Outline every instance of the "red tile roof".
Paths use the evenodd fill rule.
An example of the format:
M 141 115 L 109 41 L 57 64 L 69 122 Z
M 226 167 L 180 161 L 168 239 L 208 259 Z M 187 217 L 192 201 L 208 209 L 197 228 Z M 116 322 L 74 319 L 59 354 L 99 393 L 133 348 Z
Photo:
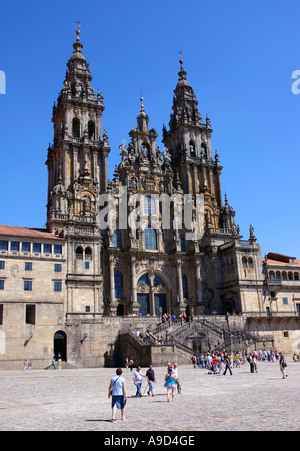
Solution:
M 13 237 L 27 238 L 31 238 L 53 240 L 58 240 L 62 241 L 62 239 L 52 234 L 45 229 L 39 229 L 20 227 L 12 226 L 0 225 L 0 236 Z

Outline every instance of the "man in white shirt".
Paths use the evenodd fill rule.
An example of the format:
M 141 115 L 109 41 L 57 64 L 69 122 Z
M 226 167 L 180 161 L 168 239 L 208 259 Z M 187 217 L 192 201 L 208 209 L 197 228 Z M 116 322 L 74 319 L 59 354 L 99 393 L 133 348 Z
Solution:
M 177 386 L 178 394 L 181 394 L 181 387 L 179 377 L 178 371 L 178 367 L 177 363 L 174 363 L 173 374 L 174 374 L 176 378 L 176 382 Z
M 134 386 L 135 384 L 137 388 L 136 397 L 141 397 L 143 396 L 141 391 L 142 381 L 143 377 L 147 377 L 142 373 L 140 366 L 139 365 L 133 375 L 133 380 Z

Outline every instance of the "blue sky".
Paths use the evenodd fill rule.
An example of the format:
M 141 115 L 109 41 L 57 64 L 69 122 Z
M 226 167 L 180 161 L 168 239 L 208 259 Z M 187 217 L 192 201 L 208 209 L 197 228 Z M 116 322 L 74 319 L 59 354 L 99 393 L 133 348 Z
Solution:
M 140 89 L 144 92 L 145 108 L 150 118 L 150 126 L 157 130 L 161 149 L 162 126 L 169 123 L 173 94 L 178 78 L 180 48 L 184 53 L 184 65 L 189 81 L 196 93 L 202 117 L 209 113 L 213 130 L 213 147 L 218 150 L 223 168 L 222 187 L 236 213 L 236 219 L 246 240 L 249 236 L 249 225 L 253 225 L 263 254 L 271 251 L 300 257 L 299 225 L 300 97 L 292 93 L 292 73 L 300 68 L 299 34 L 300 0 L 270 0 L 245 2 L 240 0 L 189 1 L 167 0 L 129 1 L 59 1 L 43 2 L 30 0 L 26 2 L 1 2 L 0 35 L 1 49 L 0 70 L 5 72 L 7 81 L 6 95 L 0 95 L 0 224 L 34 227 L 44 227 L 46 219 L 47 187 L 47 173 L 45 164 L 48 144 L 53 141 L 52 107 L 63 84 L 67 62 L 72 54 L 77 18 L 82 22 L 81 35 L 84 55 L 89 62 L 93 77 L 92 86 L 103 91 L 105 107 L 103 123 L 108 133 L 112 150 L 109 161 L 110 178 L 119 159 L 119 146 L 124 139 L 129 141 L 128 133 L 135 126 L 140 104 Z

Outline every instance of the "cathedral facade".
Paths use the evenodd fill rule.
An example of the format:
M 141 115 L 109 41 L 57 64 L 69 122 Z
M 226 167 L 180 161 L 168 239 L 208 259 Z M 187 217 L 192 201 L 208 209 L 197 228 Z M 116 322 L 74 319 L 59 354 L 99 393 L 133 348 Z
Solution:
M 67 64 L 68 69 L 63 86 L 53 110 L 54 139 L 47 156 L 48 181 L 47 229 L 43 231 L 1 227 L 0 260 L 0 297 L 2 321 L 0 336 L 0 363 L 4 364 L 8 352 L 13 354 L 16 361 L 24 358 L 31 348 L 31 357 L 42 364 L 59 350 L 71 361 L 84 366 L 103 365 L 124 322 L 137 321 L 147 324 L 157 322 L 164 313 L 180 316 L 184 313 L 189 317 L 236 315 L 242 318 L 265 318 L 269 297 L 260 249 L 251 225 L 248 239 L 244 240 L 235 221 L 235 212 L 222 193 L 221 180 L 222 168 L 218 152 L 213 152 L 211 122 L 208 116 L 203 121 L 194 90 L 190 85 L 181 59 L 178 81 L 174 92 L 172 111 L 168 127 L 163 127 L 163 153 L 157 143 L 158 134 L 150 125 L 143 98 L 134 128 L 129 132 L 130 144 L 120 146 L 120 163 L 116 167 L 113 180 L 108 179 L 109 138 L 102 124 L 104 108 L 103 94 L 94 92 L 89 65 L 84 56 L 78 30 L 73 53 Z M 11 312 L 16 306 L 20 311 L 20 325 Z M 14 325 L 18 330 L 19 340 L 13 338 Z M 21 287 L 16 290 L 18 277 Z
M 96 95 L 92 87 L 89 66 L 84 57 L 78 32 L 73 54 L 68 63 L 68 70 L 62 91 L 53 110 L 54 142 L 48 149 L 47 165 L 49 174 L 47 227 L 50 232 L 65 239 L 68 247 L 68 265 L 66 287 L 70 311 L 82 312 L 88 303 L 94 312 L 112 316 L 129 314 L 158 315 L 160 308 L 165 313 L 207 314 L 233 312 L 239 313 L 245 310 L 241 280 L 245 279 L 242 260 L 245 256 L 248 263 L 247 281 L 250 277 L 254 293 L 262 282 L 260 249 L 251 229 L 250 241 L 242 241 L 239 228 L 235 223 L 235 213 L 226 198 L 223 204 L 221 185 L 221 167 L 218 153 L 213 154 L 211 139 L 212 131 L 210 119 L 203 121 L 195 94 L 187 79 L 181 59 L 178 85 L 175 90 L 169 129 L 163 128 L 164 153 L 160 151 L 157 141 L 158 133 L 149 127 L 149 120 L 142 99 L 136 126 L 129 133 L 131 143 L 120 146 L 121 160 L 115 171 L 114 180 L 108 181 L 108 158 L 110 151 L 107 132 L 102 130 L 103 97 L 100 92 Z M 259 308 L 260 302 L 259 296 L 255 295 L 253 308 Z

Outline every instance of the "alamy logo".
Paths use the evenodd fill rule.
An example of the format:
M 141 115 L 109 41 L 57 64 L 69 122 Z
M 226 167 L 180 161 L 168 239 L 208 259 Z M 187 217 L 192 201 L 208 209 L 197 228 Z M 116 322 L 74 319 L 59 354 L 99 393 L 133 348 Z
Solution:
M 300 72 L 299 70 L 295 70 L 292 75 L 292 79 L 293 79 L 297 80 L 292 84 L 292 91 L 294 95 L 298 95 L 300 92 L 300 86 L 299 88 L 300 82 Z
M 2 94 L 6 94 L 6 77 L 5 72 L 4 72 L 0 70 L 0 95 Z

